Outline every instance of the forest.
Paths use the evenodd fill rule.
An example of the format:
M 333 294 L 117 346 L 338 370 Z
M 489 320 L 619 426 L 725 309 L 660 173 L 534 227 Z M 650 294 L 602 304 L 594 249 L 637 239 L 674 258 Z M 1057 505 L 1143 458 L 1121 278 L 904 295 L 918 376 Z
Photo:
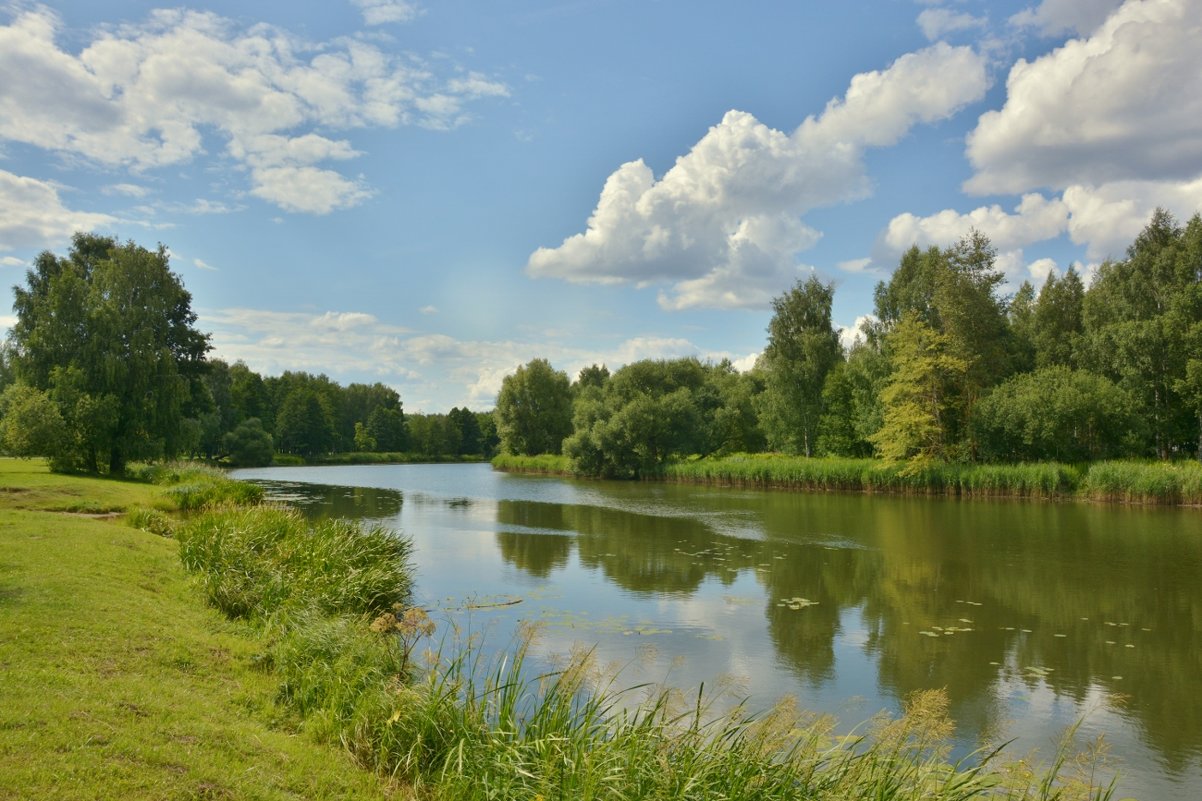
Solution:
M 613 372 L 595 364 L 571 380 L 544 360 L 536 359 L 506 378 L 497 400 L 496 419 L 502 452 L 519 456 L 562 452 L 576 474 L 634 478 L 686 457 L 770 451 L 808 456 L 875 457 L 916 470 L 930 464 L 1202 458 L 1202 219 L 1197 214 L 1182 226 L 1168 212 L 1158 209 L 1121 260 L 1101 263 L 1088 286 L 1075 269 L 1050 274 L 1039 289 L 1025 281 L 1013 295 L 1002 294 L 1004 277 L 989 239 L 974 230 L 950 247 L 912 248 L 875 291 L 873 316 L 851 349 L 844 349 L 830 317 L 835 287 L 812 276 L 774 299 L 766 347 L 753 370 L 740 373 L 729 362 L 705 363 L 693 358 L 630 363 Z
M 65 258 L 44 251 L 14 291 L 16 320 L 0 353 L 0 446 L 10 455 L 47 456 L 54 470 L 121 473 L 128 461 L 190 456 L 239 465 L 331 460 L 383 461 L 561 454 L 579 475 L 634 479 L 682 458 L 768 452 L 814 456 L 874 457 L 917 470 L 931 464 L 1053 461 L 1077 464 L 1105 459 L 1202 459 L 1202 217 L 1182 223 L 1158 209 L 1121 259 L 1100 264 L 1088 284 L 1073 268 L 1007 295 L 991 242 L 975 230 L 950 247 L 912 248 L 875 291 L 873 315 L 847 350 L 830 318 L 835 286 L 810 276 L 774 299 L 764 351 L 749 372 L 693 358 L 638 361 L 611 372 L 604 364 L 585 368 L 574 378 L 537 358 L 504 379 L 493 412 L 454 408 L 444 414 L 405 415 L 399 393 L 381 383 L 341 385 L 325 376 L 293 371 L 265 378 L 243 363 L 210 358 L 209 336 L 197 329 L 190 295 L 169 267 L 167 251 L 80 233 Z
M 190 295 L 169 267 L 166 248 L 150 249 L 100 236 L 78 233 L 66 258 L 44 251 L 28 272 L 25 286 L 14 287 L 17 319 L 0 354 L 0 446 L 12 456 L 47 456 L 53 469 L 64 472 L 121 473 L 129 461 L 189 456 L 247 466 L 317 459 L 351 451 L 361 460 L 484 458 L 494 453 L 497 441 L 492 415 L 457 407 L 444 414 L 406 415 L 398 392 L 380 383 L 340 385 L 326 376 L 294 371 L 264 378 L 243 363 L 209 358 L 209 336 L 197 329 Z

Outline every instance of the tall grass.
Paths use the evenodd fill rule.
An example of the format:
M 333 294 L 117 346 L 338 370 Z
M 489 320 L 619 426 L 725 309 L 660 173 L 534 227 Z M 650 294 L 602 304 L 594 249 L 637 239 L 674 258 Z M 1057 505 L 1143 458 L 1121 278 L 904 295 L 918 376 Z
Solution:
M 220 469 L 194 462 L 166 462 L 162 463 L 131 465 L 127 471 L 127 477 L 136 481 L 142 481 L 166 487 L 163 505 L 180 511 L 193 511 L 230 505 L 249 505 L 261 502 L 263 495 L 262 489 L 255 485 L 231 479 Z
M 506 454 L 500 454 L 492 458 L 491 463 L 494 469 L 509 472 L 554 475 L 573 475 L 574 473 L 570 457 L 554 454 L 543 454 L 531 456 L 525 456 Z
M 356 522 L 342 520 L 306 521 L 298 513 L 271 507 L 260 506 L 220 510 L 205 514 L 177 532 L 183 565 L 198 576 L 208 600 L 231 617 L 265 618 L 285 607 L 312 607 L 323 613 L 376 614 L 408 599 L 412 584 L 411 541 L 381 527 L 365 527 Z
M 961 464 L 933 463 L 918 467 L 872 459 L 816 458 L 770 454 L 737 454 L 732 456 L 681 461 L 664 465 L 658 477 L 667 481 L 824 491 L 884 492 L 964 496 L 1057 497 L 1073 493 L 1079 478 L 1078 471 L 1071 466 L 1055 463 L 1023 464 Z
M 689 699 L 674 691 L 652 691 L 639 701 L 646 688 L 617 691 L 613 680 L 594 671 L 590 653 L 578 654 L 562 669 L 531 677 L 527 661 L 529 638 L 487 664 L 473 648 L 443 648 L 415 678 L 407 682 L 395 641 L 359 625 L 319 623 L 291 629 L 275 652 L 284 700 L 303 714 L 320 737 L 344 744 L 365 765 L 404 780 L 422 797 L 485 801 L 489 799 L 812 799 L 816 801 L 876 799 L 949 801 L 976 797 L 1002 799 L 1105 799 L 1111 793 L 1085 776 L 1060 776 L 1065 759 L 1058 755 L 1050 769 L 1002 762 L 997 752 L 981 752 L 959 762 L 948 759 L 950 728 L 946 693 L 931 691 L 911 695 L 901 718 L 878 717 L 865 726 L 862 735 L 838 736 L 832 718 L 799 712 L 790 699 L 757 716 L 742 707 L 720 714 L 703 692 Z
M 1154 462 L 1108 461 L 1092 464 L 1081 486 L 1082 495 L 1092 500 L 1146 503 L 1182 504 L 1202 505 L 1202 462 Z

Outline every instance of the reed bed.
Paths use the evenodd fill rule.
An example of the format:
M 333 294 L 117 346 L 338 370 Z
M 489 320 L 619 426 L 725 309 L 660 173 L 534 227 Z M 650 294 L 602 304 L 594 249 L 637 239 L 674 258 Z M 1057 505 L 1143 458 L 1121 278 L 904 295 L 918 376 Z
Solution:
M 1092 500 L 1118 502 L 1202 505 L 1202 462 L 1155 462 L 1107 461 L 1093 464 L 1085 475 L 1080 491 L 1083 496 Z
M 675 462 L 664 465 L 659 477 L 668 481 L 820 491 L 876 492 L 964 496 L 1044 498 L 1061 497 L 1072 493 L 1079 479 L 1078 471 L 1071 466 L 1055 463 L 1025 464 L 973 464 L 933 463 L 917 466 L 904 463 L 890 463 L 875 459 L 811 458 L 770 454 L 737 454 L 732 456 Z
M 506 454 L 499 454 L 490 461 L 494 469 L 507 472 L 570 476 L 575 474 L 571 459 L 566 456 L 554 454 L 543 454 L 531 456 L 525 456 Z
M 890 463 L 871 458 L 805 457 L 766 453 L 686 459 L 668 463 L 643 479 L 682 483 L 825 492 L 832 491 L 993 498 L 1064 499 L 1146 504 L 1202 505 L 1202 463 L 1190 461 L 1165 462 L 1109 461 L 1080 466 L 1051 462 L 1011 464 L 993 463 Z M 495 457 L 492 467 L 502 471 L 574 476 L 571 460 L 563 456 L 504 456 Z

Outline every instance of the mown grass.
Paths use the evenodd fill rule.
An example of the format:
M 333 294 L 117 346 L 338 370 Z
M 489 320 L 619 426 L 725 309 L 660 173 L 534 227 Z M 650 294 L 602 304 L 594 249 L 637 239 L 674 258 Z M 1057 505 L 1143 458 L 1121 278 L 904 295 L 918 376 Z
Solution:
M 129 527 L 117 519 L 93 519 L 61 513 L 78 501 L 110 511 L 137 508 L 155 510 L 164 488 L 151 484 L 48 474 L 40 462 L 0 460 L 0 594 L 0 799 L 122 799 L 373 799 L 397 797 L 402 791 L 357 765 L 343 753 L 296 736 L 295 723 L 272 703 L 277 680 L 252 665 L 263 645 L 245 624 L 233 623 L 201 603 L 179 560 L 175 542 Z
M 1202 505 L 1202 464 L 1195 462 L 1159 462 L 1111 461 L 1079 466 L 1057 463 L 1001 464 L 933 463 L 917 466 L 879 460 L 829 457 L 813 458 L 775 454 L 736 454 L 727 456 L 689 459 L 668 463 L 645 480 L 805 491 L 826 491 L 1042 499 L 1073 499 L 1125 503 Z M 494 469 L 512 472 L 573 476 L 572 466 L 567 456 L 498 456 L 492 462 Z

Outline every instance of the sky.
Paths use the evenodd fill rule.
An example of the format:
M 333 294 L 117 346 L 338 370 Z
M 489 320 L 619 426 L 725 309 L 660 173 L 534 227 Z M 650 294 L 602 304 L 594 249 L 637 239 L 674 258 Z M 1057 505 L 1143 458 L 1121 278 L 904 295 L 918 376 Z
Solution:
M 504 375 L 540 356 L 573 376 L 589 364 L 694 356 L 749 368 L 764 346 L 772 299 L 813 275 L 835 285 L 833 316 L 848 341 L 872 305 L 872 293 L 910 246 L 950 245 L 975 228 L 992 238 L 1009 292 L 1074 265 L 1087 279 L 1106 258 L 1119 258 L 1158 205 L 1184 221 L 1202 208 L 1202 7 L 1200 0 L 918 0 L 748 0 L 328 0 L 323 3 L 202 1 L 185 6 L 115 0 L 0 2 L 0 283 L 18 285 L 38 252 L 67 253 L 73 231 L 91 231 L 168 249 L 218 358 L 242 361 L 266 376 L 296 369 L 397 388 L 407 411 L 491 408 Z M 0 305 L 0 331 L 14 321 Z

